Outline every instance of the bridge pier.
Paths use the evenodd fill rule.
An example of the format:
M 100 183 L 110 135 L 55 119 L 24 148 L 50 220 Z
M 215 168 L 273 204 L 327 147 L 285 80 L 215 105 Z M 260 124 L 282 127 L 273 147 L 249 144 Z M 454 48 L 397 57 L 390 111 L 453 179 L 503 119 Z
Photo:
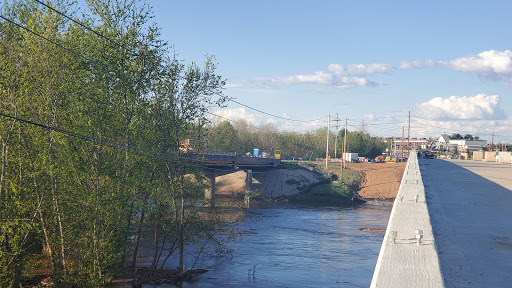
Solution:
M 213 206 L 215 202 L 215 190 L 216 174 L 217 174 L 215 169 L 211 169 L 209 172 L 209 176 L 211 185 L 211 189 L 206 189 L 205 192 L 205 198 L 206 202 L 207 202 Z
M 246 208 L 250 208 L 250 186 L 252 183 L 252 170 L 247 170 L 246 173 L 246 189 L 244 197 L 244 202 L 246 206 Z
M 210 169 L 208 175 L 209 173 L 210 185 L 211 189 L 206 189 L 204 194 L 205 200 L 208 205 L 215 206 L 216 181 L 216 177 L 231 173 L 238 172 L 235 170 L 231 171 L 222 170 Z M 247 207 L 249 206 L 250 186 L 252 183 L 252 170 L 246 170 L 246 189 L 245 194 L 244 201 Z

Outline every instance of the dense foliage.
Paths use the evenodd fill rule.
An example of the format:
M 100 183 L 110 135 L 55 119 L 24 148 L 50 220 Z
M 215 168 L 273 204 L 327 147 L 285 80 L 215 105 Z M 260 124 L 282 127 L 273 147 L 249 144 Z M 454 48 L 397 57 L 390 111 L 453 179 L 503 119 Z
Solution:
M 210 230 L 214 218 L 207 223 L 203 221 L 195 207 L 203 206 L 205 175 L 197 163 L 185 162 L 179 155 L 179 138 L 199 139 L 206 119 L 205 114 L 210 108 L 222 106 L 227 99 L 222 93 L 224 82 L 216 73 L 214 59 L 208 56 L 201 67 L 195 64 L 186 65 L 175 57 L 166 44 L 159 39 L 159 28 L 150 23 L 151 13 L 149 7 L 134 0 L 87 0 L 79 17 L 75 6 L 63 0 L 43 2 L 86 25 L 81 25 L 34 1 L 20 0 L 4 2 L 0 27 L 0 137 L 2 146 L 0 180 L 0 287 L 19 287 L 20 277 L 40 262 L 50 268 L 51 276 L 56 285 L 96 286 L 107 282 L 118 269 L 126 264 L 135 265 L 142 231 L 150 226 L 155 236 L 153 267 L 160 267 L 175 250 L 179 253 L 178 262 L 170 266 L 184 269 L 185 247 L 188 242 L 200 239 L 212 242 Z

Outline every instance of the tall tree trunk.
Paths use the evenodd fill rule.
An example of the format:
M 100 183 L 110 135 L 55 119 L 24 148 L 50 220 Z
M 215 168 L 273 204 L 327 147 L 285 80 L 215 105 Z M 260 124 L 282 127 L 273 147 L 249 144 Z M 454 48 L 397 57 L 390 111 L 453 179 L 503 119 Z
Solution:
M 50 175 L 52 184 L 51 191 L 53 203 L 53 210 L 55 211 L 57 219 L 58 230 L 57 232 L 59 237 L 60 243 L 60 250 L 59 261 L 65 277 L 67 276 L 67 267 L 65 249 L 63 226 L 62 222 L 61 213 L 59 205 L 59 201 L 56 193 L 58 189 L 57 178 L 55 175 L 54 166 L 54 149 L 53 142 L 52 131 L 49 131 L 48 134 L 49 148 L 47 158 L 50 165 Z M 52 122 L 55 123 L 55 121 Z
M 34 190 L 36 194 L 38 200 L 37 213 L 38 213 L 44 238 L 43 241 L 43 245 L 48 255 L 51 264 L 52 272 L 55 275 L 57 272 L 57 265 L 49 237 L 48 227 L 47 220 L 41 206 L 43 205 L 44 198 L 41 192 L 37 181 L 36 176 L 33 171 L 32 175 L 33 179 Z M 28 158 L 30 161 L 32 168 L 34 167 L 34 161 L 31 152 L 32 150 L 20 126 L 19 127 L 19 132 L 20 136 L 23 140 L 23 141 Z
M 0 135 L 0 137 L 2 140 L 2 164 L 0 178 L 0 200 L 2 200 L 3 199 L 4 183 L 5 176 L 7 168 L 7 162 L 8 148 L 8 144 L 11 134 L 14 129 L 14 125 L 17 121 L 12 121 L 6 136 L 5 137 L 5 138 Z
M 142 209 L 139 224 L 136 241 L 135 245 L 134 250 L 131 267 L 135 267 L 136 266 L 136 262 L 138 251 L 141 235 L 144 217 L 145 216 L 145 212 L 144 209 Z

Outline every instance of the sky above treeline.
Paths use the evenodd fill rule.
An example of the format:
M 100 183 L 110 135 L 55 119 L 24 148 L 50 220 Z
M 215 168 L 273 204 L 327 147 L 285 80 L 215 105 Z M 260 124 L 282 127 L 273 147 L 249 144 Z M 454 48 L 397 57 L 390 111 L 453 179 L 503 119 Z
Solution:
M 512 1 L 311 1 L 201 1 L 153 0 L 148 2 L 155 10 L 155 20 L 162 29 L 162 38 L 168 42 L 185 62 L 201 63 L 207 55 L 215 55 L 219 72 L 227 81 L 225 93 L 236 100 L 223 109 L 216 109 L 219 121 L 225 118 L 236 121 L 243 119 L 257 126 L 263 123 L 273 123 L 279 130 L 305 132 L 326 126 L 329 112 L 331 116 L 331 130 L 335 131 L 335 125 L 342 126 L 346 116 L 350 131 L 364 128 L 375 136 L 401 136 L 403 126 L 407 134 L 409 110 L 411 114 L 411 137 L 437 137 L 442 133 L 473 134 L 490 141 L 493 134 L 495 142 L 512 142 L 512 56 L 510 36 Z

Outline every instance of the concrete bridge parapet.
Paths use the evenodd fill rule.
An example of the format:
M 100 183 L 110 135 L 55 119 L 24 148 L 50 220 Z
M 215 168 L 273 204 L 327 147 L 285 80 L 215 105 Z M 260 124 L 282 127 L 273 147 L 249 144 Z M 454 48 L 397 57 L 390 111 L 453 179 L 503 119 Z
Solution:
M 376 288 L 389 287 L 445 287 L 440 266 L 425 196 L 425 190 L 416 153 L 411 153 L 405 169 L 397 197 L 395 200 L 381 248 L 370 287 Z

